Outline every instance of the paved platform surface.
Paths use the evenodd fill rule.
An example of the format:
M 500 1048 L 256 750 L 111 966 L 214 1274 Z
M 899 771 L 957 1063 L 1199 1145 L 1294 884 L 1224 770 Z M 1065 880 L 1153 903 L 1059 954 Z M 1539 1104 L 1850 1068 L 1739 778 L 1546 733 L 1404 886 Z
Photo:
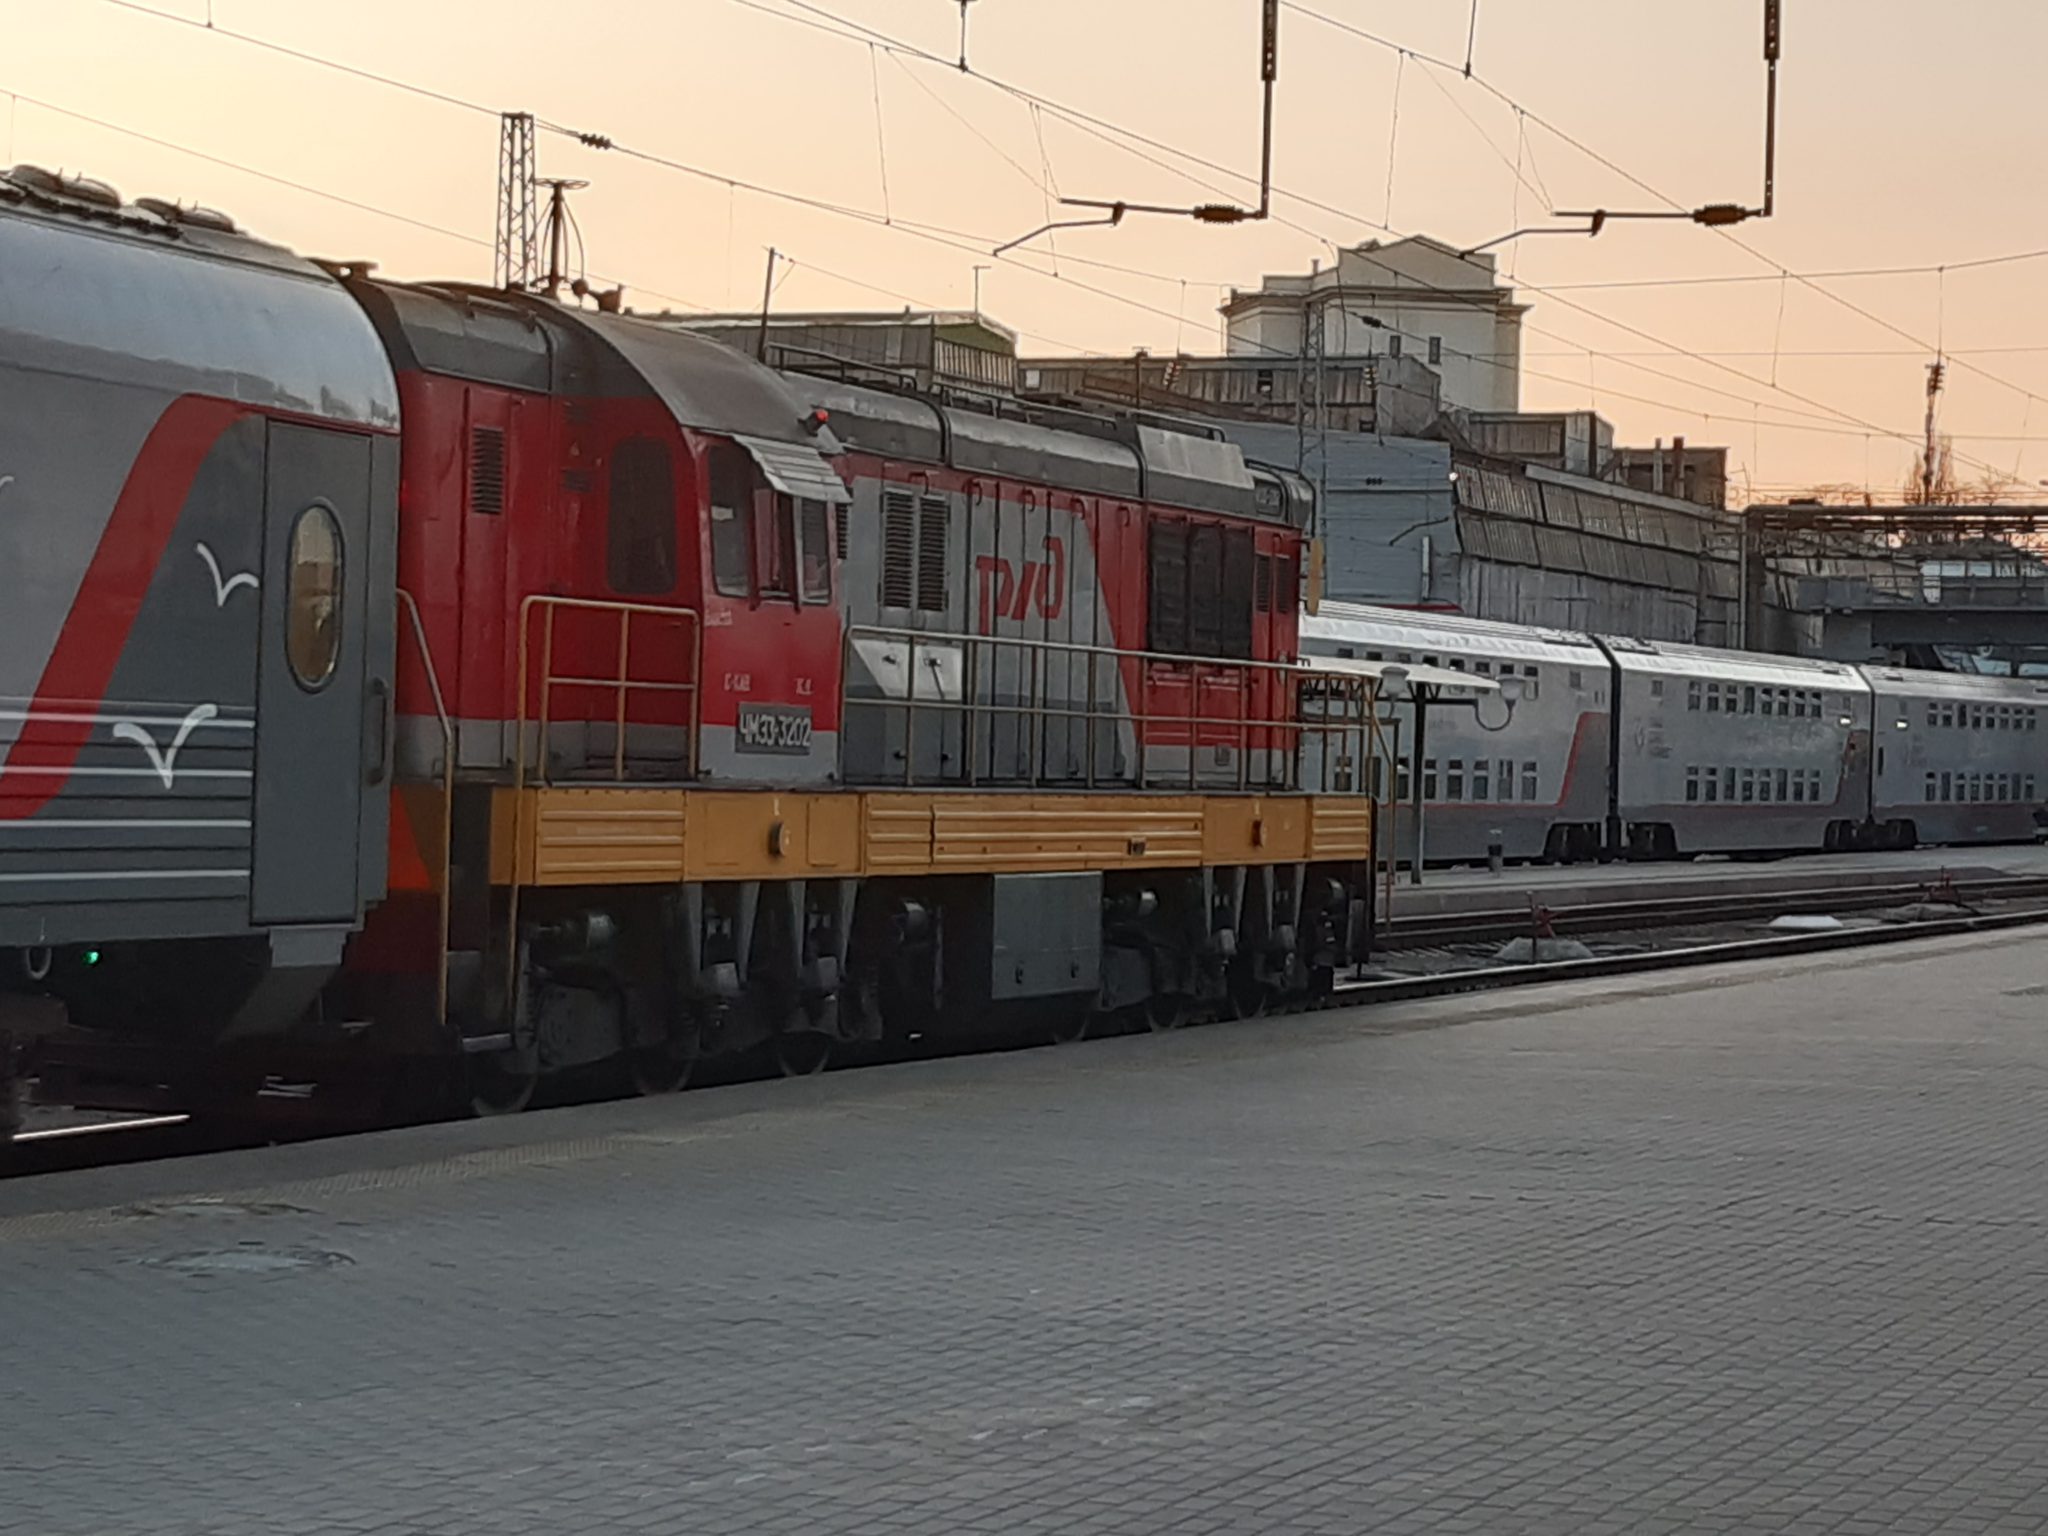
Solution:
M 2022 1532 L 2048 1528 L 2048 946 L 2020 933 L 964 1059 L 0 1186 L 0 1530 L 55 1536 L 118 1533 L 971 1533 Z
M 1553 906 L 1713 895 L 1733 888 L 1747 892 L 1796 891 L 1832 886 L 1928 883 L 1946 874 L 1962 879 L 2048 876 L 2048 845 L 2003 845 L 1990 847 L 1926 848 L 1884 854 L 1816 854 L 1759 862 L 1739 862 L 1721 858 L 1649 863 L 1511 866 L 1496 874 L 1479 867 L 1426 870 L 1424 884 L 1415 887 L 1403 869 L 1394 888 L 1393 911 L 1396 917 L 1523 909 L 1531 896 Z

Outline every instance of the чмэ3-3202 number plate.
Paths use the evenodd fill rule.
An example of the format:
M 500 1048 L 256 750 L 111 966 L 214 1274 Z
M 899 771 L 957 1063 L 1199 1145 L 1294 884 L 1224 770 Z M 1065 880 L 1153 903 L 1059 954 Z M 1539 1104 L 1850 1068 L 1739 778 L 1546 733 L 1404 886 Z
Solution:
M 743 704 L 739 707 L 736 734 L 736 747 L 739 752 L 799 755 L 809 754 L 812 740 L 812 717 L 809 708 L 775 705 Z

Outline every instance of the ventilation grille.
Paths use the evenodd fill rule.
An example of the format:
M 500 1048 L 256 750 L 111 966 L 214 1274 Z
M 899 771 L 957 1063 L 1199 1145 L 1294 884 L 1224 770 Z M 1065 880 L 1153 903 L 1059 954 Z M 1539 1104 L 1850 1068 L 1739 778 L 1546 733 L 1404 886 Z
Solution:
M 1254 596 L 1256 559 L 1253 535 L 1247 530 L 1228 530 L 1224 536 L 1221 606 L 1221 654 L 1228 657 L 1248 659 L 1252 657 L 1254 646 Z
M 916 589 L 916 605 L 920 611 L 941 614 L 947 611 L 948 502 L 938 495 L 920 498 L 917 534 L 918 558 Z
M 471 435 L 469 510 L 474 514 L 501 515 L 504 507 L 506 447 L 504 430 L 498 428 L 473 427 Z
M 1255 580 L 1255 610 L 1262 613 L 1272 612 L 1273 603 L 1273 557 L 1261 555 L 1257 557 Z
M 881 603 L 884 608 L 906 609 L 911 607 L 915 590 L 916 528 L 917 511 L 915 498 L 907 492 L 890 490 L 883 493 L 883 540 L 881 570 Z
M 1187 575 L 1187 526 L 1179 523 L 1154 522 L 1149 534 L 1149 611 L 1148 644 L 1152 651 L 1170 654 L 1184 654 L 1188 648 Z
M 835 548 L 837 557 L 842 564 L 847 560 L 849 553 L 849 537 L 852 508 L 851 504 L 841 504 L 836 510 L 834 525 Z
M 1188 573 L 1188 650 L 1197 655 L 1213 656 L 1224 654 L 1224 624 L 1220 601 L 1223 584 L 1223 530 L 1213 524 L 1194 528 L 1190 541 Z

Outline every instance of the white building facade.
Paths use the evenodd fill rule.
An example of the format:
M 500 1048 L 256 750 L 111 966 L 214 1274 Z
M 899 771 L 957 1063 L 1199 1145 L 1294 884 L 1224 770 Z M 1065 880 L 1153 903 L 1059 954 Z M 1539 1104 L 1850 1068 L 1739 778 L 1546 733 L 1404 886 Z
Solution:
M 1518 411 L 1521 322 L 1528 306 L 1515 303 L 1514 289 L 1496 282 L 1496 263 L 1490 254 L 1467 255 L 1425 236 L 1415 236 L 1386 245 L 1375 240 L 1341 252 L 1336 266 L 1300 275 L 1266 275 L 1257 291 L 1234 290 L 1222 309 L 1230 355 L 1295 357 L 1303 348 L 1305 314 L 1321 320 L 1323 354 L 1329 359 L 1391 354 L 1416 358 L 1441 376 L 1443 404 L 1486 413 Z

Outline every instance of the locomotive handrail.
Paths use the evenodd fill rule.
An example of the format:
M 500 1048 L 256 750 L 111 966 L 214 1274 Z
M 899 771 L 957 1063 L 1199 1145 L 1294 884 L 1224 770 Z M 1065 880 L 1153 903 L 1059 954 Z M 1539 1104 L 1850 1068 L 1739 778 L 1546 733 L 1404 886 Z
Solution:
M 975 718 L 984 715 L 1009 717 L 1029 725 L 1030 781 L 1041 779 L 1044 724 L 1056 720 L 1086 720 L 1084 784 L 1095 788 L 1097 734 L 1102 725 L 1131 725 L 1139 740 L 1135 772 L 1138 788 L 1150 788 L 1158 776 L 1147 763 L 1143 736 L 1154 727 L 1186 728 L 1188 755 L 1186 787 L 1200 788 L 1201 728 L 1220 728 L 1234 734 L 1237 746 L 1237 789 L 1249 789 L 1252 752 L 1263 751 L 1268 768 L 1283 767 L 1281 780 L 1259 787 L 1300 788 L 1304 739 L 1317 738 L 1325 744 L 1323 775 L 1326 786 L 1333 773 L 1328 743 L 1355 737 L 1357 787 L 1362 785 L 1370 755 L 1372 689 L 1368 679 L 1335 676 L 1289 661 L 1191 655 L 1045 639 L 855 625 L 847 629 L 849 675 L 857 639 L 868 639 L 906 647 L 904 696 L 863 697 L 848 689 L 844 706 L 905 713 L 904 785 L 917 784 L 916 738 L 919 714 L 965 715 L 968 739 L 964 783 L 980 783 Z M 1140 703 L 1106 712 L 1099 707 L 1098 666 L 1102 662 L 1188 668 L 1193 695 L 1188 710 L 1148 710 Z M 916 672 L 919 647 L 958 649 L 962 659 L 961 697 L 955 699 L 920 697 Z M 981 698 L 984 654 L 1008 649 L 1029 666 L 1025 701 L 995 703 Z M 1054 702 L 1044 698 L 1046 658 L 1087 660 L 1086 704 Z M 1200 711 L 1202 673 L 1233 674 L 1238 710 L 1221 716 Z M 1255 718 L 1251 711 L 1254 688 L 1261 680 L 1281 686 L 1289 713 L 1275 718 Z M 1305 714 L 1300 708 L 1304 685 L 1351 705 L 1339 716 Z M 1255 750 L 1251 741 L 1261 731 L 1269 744 Z
M 437 878 L 439 886 L 436 983 L 437 987 L 436 1026 L 445 1028 L 448 1022 L 449 970 L 452 923 L 452 885 L 450 864 L 456 747 L 456 735 L 419 607 L 408 589 L 396 587 L 397 598 L 405 610 L 420 657 L 442 739 L 441 778 L 442 799 Z
M 688 693 L 691 701 L 686 737 L 684 778 L 696 778 L 700 757 L 703 625 L 699 610 L 689 607 L 531 593 L 520 604 L 514 788 L 525 788 L 527 764 L 526 728 L 529 722 L 529 702 L 535 682 L 539 691 L 535 770 L 538 784 L 551 782 L 547 746 L 556 688 L 608 690 L 614 695 L 613 782 L 625 782 L 628 702 L 635 693 Z M 617 615 L 617 671 L 607 677 L 555 671 L 556 616 L 563 611 Z M 632 622 L 637 617 L 688 624 L 688 680 L 638 679 L 631 676 Z M 533 675 L 531 652 L 534 613 L 543 614 L 539 676 Z

